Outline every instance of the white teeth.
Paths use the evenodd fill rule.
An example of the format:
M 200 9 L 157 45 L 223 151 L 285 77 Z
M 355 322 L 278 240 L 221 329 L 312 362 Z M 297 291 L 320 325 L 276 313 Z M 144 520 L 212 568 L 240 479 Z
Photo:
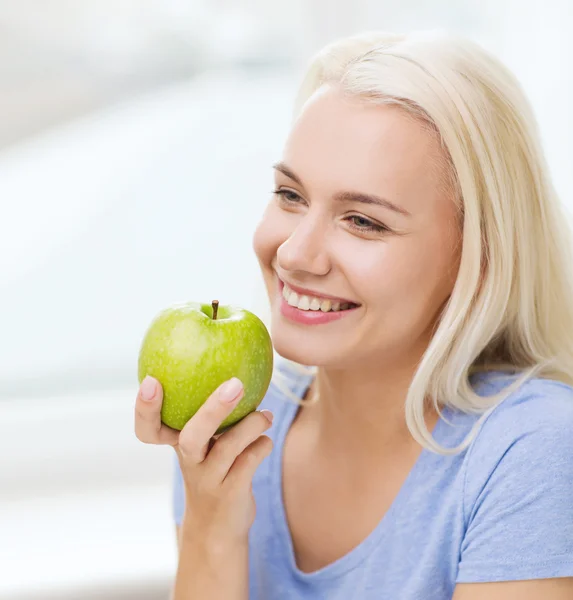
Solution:
M 297 307 L 302 310 L 309 310 L 310 306 L 310 300 L 308 296 L 304 295 L 302 295 L 299 300 Z
M 307 310 L 327 312 L 334 312 L 350 308 L 350 303 L 341 303 L 338 301 L 332 301 L 329 299 L 322 299 L 305 295 L 299 295 L 288 287 L 288 285 L 284 284 L 282 295 L 289 305 L 297 308 L 301 310 Z
M 310 310 L 315 311 L 316 311 L 320 310 L 321 306 L 321 301 L 317 298 L 312 298 L 312 299 L 309 306 Z
M 291 291 L 287 300 L 288 304 L 294 307 L 297 307 L 299 300 L 298 294 L 295 293 L 297 292 Z

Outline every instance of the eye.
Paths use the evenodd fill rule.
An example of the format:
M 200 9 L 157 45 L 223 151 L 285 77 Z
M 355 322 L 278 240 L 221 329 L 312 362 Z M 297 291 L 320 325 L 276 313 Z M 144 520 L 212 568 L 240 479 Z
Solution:
M 360 215 L 351 215 L 346 218 L 350 225 L 350 228 L 359 233 L 382 233 L 392 231 L 387 226 L 380 224 Z M 297 193 L 288 189 L 276 189 L 272 192 L 281 199 L 280 200 L 283 204 L 293 205 L 299 204 L 305 200 Z
M 347 218 L 352 228 L 358 231 L 365 232 L 387 232 L 391 230 L 389 228 L 381 224 L 376 223 L 362 216 L 358 215 L 352 215 Z
M 276 189 L 272 192 L 281 198 L 281 200 L 291 204 L 296 204 L 303 200 L 297 193 L 291 190 L 285 189 Z

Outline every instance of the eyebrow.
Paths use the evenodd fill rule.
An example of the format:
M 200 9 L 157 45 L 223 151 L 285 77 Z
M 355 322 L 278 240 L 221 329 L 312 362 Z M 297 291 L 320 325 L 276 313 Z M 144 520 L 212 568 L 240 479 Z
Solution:
M 334 199 L 339 202 L 357 202 L 370 205 L 377 205 L 402 215 L 407 216 L 412 216 L 409 212 L 403 208 L 398 206 L 387 199 L 371 194 L 349 191 L 343 191 L 335 193 Z M 301 179 L 283 162 L 279 162 L 273 165 L 273 169 L 277 170 L 295 182 L 302 187 L 304 187 Z

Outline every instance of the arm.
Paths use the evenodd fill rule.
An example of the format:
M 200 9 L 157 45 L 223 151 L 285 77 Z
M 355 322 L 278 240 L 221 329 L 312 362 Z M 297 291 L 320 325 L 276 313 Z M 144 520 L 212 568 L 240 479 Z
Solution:
M 569 600 L 573 597 L 573 578 L 561 578 L 541 580 L 515 581 L 488 583 L 457 584 L 452 600 Z
M 182 543 L 181 536 L 181 527 L 178 525 L 176 525 L 176 539 L 177 543 L 178 553 L 180 553 L 181 549 L 181 541 Z
M 176 580 L 171 600 L 198 600 L 204 598 L 224 598 L 228 600 L 248 600 L 249 590 L 248 534 L 254 520 L 256 507 L 252 490 L 252 479 L 259 465 L 272 449 L 272 440 L 263 434 L 272 424 L 272 414 L 268 411 L 254 411 L 232 427 L 217 435 L 221 423 L 242 399 L 244 389 L 238 380 L 226 382 L 215 391 L 179 432 L 171 430 L 161 423 L 162 390 L 159 382 L 147 377 L 141 387 L 136 401 L 135 416 L 136 437 L 145 443 L 173 445 L 180 468 L 182 497 L 177 496 L 176 511 L 181 526 L 177 529 L 179 556 Z
M 249 594 L 248 583 L 248 541 L 223 551 L 203 546 L 195 542 L 192 535 L 187 536 L 182 528 L 180 538 L 180 547 L 179 562 L 172 600 L 194 600 L 200 598 L 223 598 L 230 600 L 246 600 Z

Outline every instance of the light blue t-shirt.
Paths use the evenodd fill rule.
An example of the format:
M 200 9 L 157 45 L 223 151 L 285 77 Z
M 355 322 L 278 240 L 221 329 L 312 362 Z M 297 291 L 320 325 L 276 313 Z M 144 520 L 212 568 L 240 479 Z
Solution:
M 284 439 L 298 408 L 272 383 L 261 406 L 274 412 L 274 422 L 268 434 L 274 441 L 273 453 L 260 465 L 253 482 L 257 510 L 255 522 L 250 532 L 250 600 L 450 600 L 457 582 L 487 582 L 573 576 L 573 388 L 555 381 L 532 379 L 511 395 L 490 414 L 469 448 L 461 454 L 446 457 L 424 450 L 387 513 L 367 538 L 349 553 L 318 571 L 306 574 L 296 567 L 282 496 L 282 453 Z M 446 409 L 444 415 L 451 425 L 440 419 L 433 435 L 444 446 L 454 447 L 463 440 L 478 417 Z M 483 373 L 473 380 L 477 393 L 491 395 L 509 383 L 509 377 Z M 278 366 L 289 378 L 290 390 L 303 396 L 312 376 L 297 374 L 284 359 Z M 175 521 L 180 525 L 185 501 L 180 472 L 176 462 L 174 497 Z

